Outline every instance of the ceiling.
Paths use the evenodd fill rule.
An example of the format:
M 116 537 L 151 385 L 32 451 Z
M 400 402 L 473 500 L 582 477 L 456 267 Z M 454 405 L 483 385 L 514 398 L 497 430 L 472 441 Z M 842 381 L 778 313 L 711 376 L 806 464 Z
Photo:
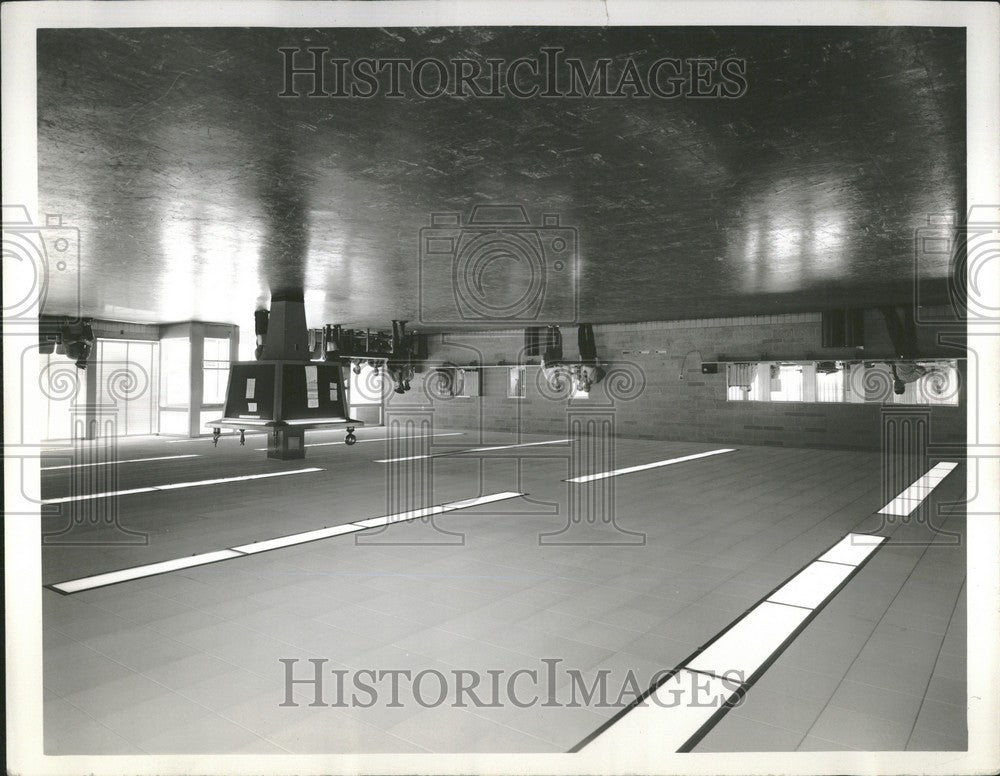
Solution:
M 39 202 L 42 212 L 59 214 L 80 232 L 79 291 L 70 272 L 53 279 L 43 311 L 54 315 L 81 309 L 94 317 L 154 322 L 196 319 L 252 325 L 252 311 L 278 289 L 304 288 L 309 325 L 384 326 L 391 318 L 407 318 L 430 329 L 511 325 L 502 310 L 481 321 L 482 308 L 456 307 L 451 257 L 421 255 L 432 213 L 469 213 L 475 205 L 522 205 L 533 225 L 555 213 L 572 254 L 567 262 L 552 264 L 554 227 L 536 230 L 547 273 L 536 305 L 518 311 L 523 318 L 608 322 L 800 311 L 912 299 L 914 233 L 930 215 L 965 211 L 965 48 L 964 29 L 880 28 L 549 28 L 305 29 L 179 29 L 43 30 L 38 37 Z M 747 91 L 735 99 L 481 98 L 282 98 L 282 47 L 326 46 L 339 57 L 515 59 L 555 44 L 590 63 L 609 56 L 618 68 L 628 56 L 645 66 L 660 57 L 739 57 L 747 60 Z M 503 260 L 482 269 L 487 292 L 505 300 L 530 287 L 532 262 Z M 924 277 L 945 278 L 947 265 L 924 266 Z

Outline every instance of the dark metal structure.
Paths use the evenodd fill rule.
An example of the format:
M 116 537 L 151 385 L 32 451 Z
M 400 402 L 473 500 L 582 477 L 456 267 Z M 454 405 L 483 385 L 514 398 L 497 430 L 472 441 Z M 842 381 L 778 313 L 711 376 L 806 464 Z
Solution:
M 244 445 L 246 429 L 267 431 L 267 457 L 285 460 L 305 457 L 304 434 L 308 429 L 346 428 L 345 443 L 352 446 L 356 441 L 354 429 L 365 424 L 348 417 L 348 404 L 341 363 L 337 360 L 315 362 L 310 360 L 304 308 L 300 291 L 274 295 L 263 338 L 260 360 L 233 363 L 230 368 L 223 418 L 205 424 L 213 429 L 213 443 L 217 444 L 223 428 L 237 429 L 240 433 L 240 443 Z

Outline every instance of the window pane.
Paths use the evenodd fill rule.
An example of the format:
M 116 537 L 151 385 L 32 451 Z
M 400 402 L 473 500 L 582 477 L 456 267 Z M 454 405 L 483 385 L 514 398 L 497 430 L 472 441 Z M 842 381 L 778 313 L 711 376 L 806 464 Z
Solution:
M 227 385 L 228 375 L 228 369 L 205 369 L 203 372 L 203 404 L 223 404 L 225 400 L 225 393 Z
M 730 386 L 727 390 L 727 399 L 731 401 L 737 401 L 752 400 L 756 399 L 755 392 L 756 385 L 755 384 L 748 387 L 740 386 Z
M 758 400 L 760 394 L 758 388 L 758 374 L 760 370 L 757 364 L 749 363 L 733 363 L 727 365 L 727 399 L 731 401 Z
M 930 404 L 957 406 L 959 393 L 959 375 L 956 362 L 935 362 L 922 380 L 922 394 Z
M 820 402 L 844 402 L 844 383 L 845 371 L 839 370 L 831 373 L 816 372 L 816 399 Z
M 876 403 L 959 406 L 960 389 L 959 361 L 955 360 L 927 360 L 923 361 L 819 362 L 810 363 L 780 364 L 764 362 L 727 364 L 727 401 L 741 401 Z M 901 393 L 895 393 L 894 387 L 901 387 Z
M 904 404 L 958 405 L 958 375 L 955 362 L 922 362 L 915 367 L 923 371 L 922 375 L 914 379 L 912 376 L 915 372 L 906 373 L 900 366 L 897 370 L 904 382 L 904 390 L 902 394 L 893 394 L 893 403 Z
M 206 362 L 211 361 L 224 361 L 228 363 L 229 359 L 229 338 L 206 338 L 204 341 L 204 359 Z
M 521 367 L 513 367 L 508 370 L 508 390 L 507 394 L 508 398 L 525 398 L 525 369 Z
M 224 404 L 227 385 L 229 365 L 229 338 L 205 338 L 204 343 L 203 368 L 203 393 L 202 400 L 203 404 Z
M 772 369 L 770 397 L 772 401 L 802 401 L 802 367 L 795 365 L 787 366 L 783 365 L 776 370 Z
M 161 406 L 179 406 L 188 407 L 190 400 L 190 344 L 188 339 L 183 338 L 162 339 L 160 348 L 161 378 Z

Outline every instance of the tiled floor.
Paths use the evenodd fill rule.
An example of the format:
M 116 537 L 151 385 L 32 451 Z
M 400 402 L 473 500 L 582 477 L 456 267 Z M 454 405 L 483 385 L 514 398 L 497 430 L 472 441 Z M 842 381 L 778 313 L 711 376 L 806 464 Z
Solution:
M 200 457 L 120 466 L 115 487 L 120 489 L 316 466 L 325 471 L 290 477 L 124 496 L 111 514 L 97 502 L 79 502 L 44 522 L 55 533 L 75 514 L 85 522 L 55 539 L 82 543 L 44 546 L 44 583 L 203 552 L 398 511 L 401 504 L 434 504 L 512 489 L 528 497 L 259 554 L 66 596 L 44 590 L 46 751 L 50 753 L 567 751 L 630 701 L 629 678 L 645 686 L 656 672 L 674 667 L 781 582 L 854 529 L 892 537 L 702 740 L 695 751 L 827 749 L 965 749 L 965 552 L 919 522 L 873 515 L 886 501 L 877 454 L 756 447 L 585 485 L 568 485 L 569 448 L 555 444 L 432 460 L 433 496 L 422 497 L 411 480 L 388 483 L 384 443 L 310 448 L 304 461 L 268 462 L 250 437 L 248 444 L 122 440 L 119 458 L 195 453 Z M 313 706 L 314 686 L 298 683 L 287 706 L 283 659 L 295 659 L 295 677 L 311 676 L 310 659 L 324 659 L 324 701 L 336 702 L 333 671 L 405 669 L 448 676 L 453 701 L 455 670 L 482 678 L 478 697 L 489 703 L 489 673 L 536 669 L 540 676 L 558 659 L 553 689 L 561 706 L 487 706 L 421 705 L 401 691 L 399 705 L 387 705 L 384 693 L 375 705 Z M 712 449 L 712 445 L 618 439 L 614 465 L 629 466 Z M 601 522 L 567 523 L 568 488 L 598 500 L 613 490 L 616 526 L 645 535 L 643 544 Z M 933 494 L 930 505 L 959 500 L 965 484 L 962 466 Z M 43 473 L 44 497 L 69 494 L 73 473 L 65 470 Z M 438 439 L 434 446 L 457 448 L 519 440 L 469 435 Z M 606 671 L 606 703 L 586 702 L 570 670 L 588 687 Z M 942 528 L 964 534 L 964 515 L 952 513 Z M 148 535 L 148 544 L 131 544 L 116 525 Z M 439 685 L 429 673 L 424 692 L 433 701 Z M 518 700 L 532 700 L 533 687 L 525 680 Z M 385 435 L 375 428 L 359 432 L 361 438 Z M 575 688 L 578 704 L 565 706 Z

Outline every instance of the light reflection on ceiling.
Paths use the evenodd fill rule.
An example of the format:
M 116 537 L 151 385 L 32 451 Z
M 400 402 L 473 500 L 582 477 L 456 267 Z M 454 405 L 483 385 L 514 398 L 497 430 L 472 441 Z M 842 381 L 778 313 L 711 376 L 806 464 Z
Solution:
M 253 308 L 281 288 L 304 287 L 310 325 L 384 326 L 393 317 L 419 322 L 420 233 L 435 212 L 469 213 L 476 204 L 524 204 L 534 223 L 550 212 L 579 233 L 579 309 L 583 319 L 608 322 L 809 310 L 825 306 L 910 301 L 913 285 L 913 234 L 932 214 L 964 212 L 965 169 L 964 40 L 962 29 L 881 28 L 741 29 L 512 28 L 397 30 L 280 30 L 262 29 L 43 30 L 39 34 L 39 199 L 42 212 L 59 213 L 81 232 L 81 306 L 85 314 L 162 322 L 194 318 L 250 325 Z M 743 56 L 750 74 L 747 95 L 735 100 L 651 100 L 295 99 L 281 98 L 279 47 L 308 41 L 347 57 L 503 57 L 510 60 L 555 43 L 588 60 L 604 56 Z M 56 278 L 44 312 L 71 311 L 79 295 L 71 281 Z M 947 258 L 921 266 L 944 299 Z M 431 311 L 451 305 L 452 289 L 443 284 L 422 300 Z

